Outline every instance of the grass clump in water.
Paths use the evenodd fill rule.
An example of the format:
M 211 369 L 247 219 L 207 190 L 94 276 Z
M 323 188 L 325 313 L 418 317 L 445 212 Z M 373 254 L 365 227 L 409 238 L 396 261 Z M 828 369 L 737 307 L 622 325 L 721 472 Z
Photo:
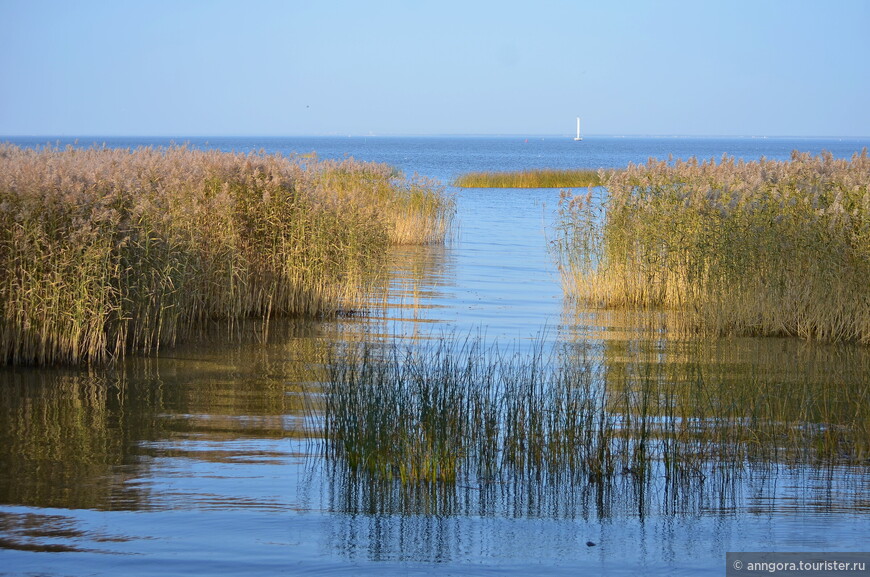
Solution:
M 577 300 L 601 307 L 651 307 L 683 311 L 689 329 L 714 334 L 763 335 L 795 335 L 812 340 L 870 342 L 870 162 L 866 151 L 847 160 L 834 159 L 829 153 L 816 157 L 794 153 L 790 162 L 767 161 L 745 162 L 726 157 L 719 162 L 678 161 L 672 164 L 654 161 L 615 174 L 608 180 L 606 201 L 599 203 L 590 195 L 563 194 L 561 205 L 561 236 L 556 242 L 566 293 Z
M 205 320 L 259 316 L 331 313 L 345 304 L 354 294 L 365 271 L 377 262 L 389 243 L 429 243 L 442 241 L 453 213 L 452 201 L 437 187 L 398 177 L 385 167 L 348 160 L 340 163 L 285 158 L 279 155 L 234 154 L 174 147 L 164 149 L 50 148 L 32 150 L 2 144 L 0 156 L 0 364 L 101 363 L 133 350 L 149 352 L 176 342 Z
M 870 420 L 866 400 L 870 385 L 862 378 L 833 381 L 817 387 L 797 386 L 771 374 L 733 375 L 731 363 L 711 361 L 700 350 L 663 364 L 660 352 L 635 352 L 610 360 L 590 360 L 581 350 L 565 348 L 558 359 L 544 357 L 542 344 L 528 354 L 503 355 L 495 349 L 484 351 L 479 342 L 440 340 L 416 348 L 370 343 L 351 345 L 328 363 L 322 410 L 327 457 L 355 476 L 404 483 L 464 483 L 481 486 L 496 483 L 596 483 L 627 475 L 644 484 L 657 476 L 685 486 L 715 474 L 736 475 L 746 467 L 786 464 L 812 466 L 868 466 L 870 454 L 866 433 Z
M 454 182 L 454 186 L 465 188 L 570 188 L 596 186 L 601 186 L 606 178 L 602 171 L 577 169 L 571 170 L 545 169 L 537 170 L 512 171 L 504 172 L 473 172 L 459 176 Z
M 353 473 L 406 483 L 454 482 L 473 476 L 483 482 L 494 481 L 509 472 L 524 479 L 558 476 L 585 468 L 601 449 L 597 406 L 588 405 L 600 397 L 583 395 L 589 391 L 566 380 L 542 377 L 543 359 L 540 355 L 489 358 L 478 341 L 455 342 L 440 340 L 418 349 L 393 347 L 380 348 L 373 344 L 352 345 L 329 364 L 329 375 L 325 385 L 324 423 L 328 457 L 342 461 Z

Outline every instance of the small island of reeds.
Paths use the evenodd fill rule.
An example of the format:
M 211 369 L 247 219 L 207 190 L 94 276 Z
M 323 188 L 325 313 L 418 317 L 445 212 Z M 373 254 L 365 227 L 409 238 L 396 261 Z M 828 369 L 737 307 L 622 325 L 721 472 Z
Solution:
M 822 341 L 870 343 L 870 161 L 865 150 L 849 159 L 794 153 L 790 161 L 737 161 L 730 157 L 703 162 L 693 159 L 671 163 L 652 160 L 645 165 L 634 165 L 609 177 L 605 199 L 563 192 L 560 214 L 560 235 L 554 242 L 560 262 L 566 294 L 591 306 L 619 308 L 657 308 L 678 311 L 692 332 L 717 335 L 795 336 Z
M 810 362 L 799 370 L 798 382 L 812 381 L 816 386 L 798 386 L 781 372 L 736 373 L 727 349 L 711 350 L 701 340 L 663 361 L 662 350 L 621 351 L 616 355 L 593 358 L 581 348 L 564 347 L 548 353 L 540 343 L 527 353 L 508 354 L 483 347 L 481 341 L 450 338 L 408 347 L 393 343 L 361 342 L 336 351 L 327 368 L 322 395 L 313 396 L 312 424 L 323 429 L 326 456 L 352 476 L 410 484 L 462 483 L 480 487 L 520 482 L 541 482 L 562 486 L 600 482 L 627 475 L 642 483 L 659 477 L 680 484 L 703 483 L 706 476 L 735 475 L 748 468 L 787 465 L 868 467 L 870 454 L 868 384 L 862 373 L 817 374 Z
M 453 202 L 436 183 L 401 177 L 389 166 L 352 160 L 331 161 L 312 158 L 197 150 L 184 147 L 123 149 L 66 147 L 32 149 L 0 144 L 0 364 L 67 364 L 107 362 L 129 351 L 152 352 L 171 345 L 207 320 L 279 315 L 314 315 L 335 312 L 353 295 L 364 272 L 375 264 L 389 245 L 443 242 L 453 215 Z
M 594 170 L 577 169 L 571 170 L 539 169 L 533 170 L 498 172 L 474 172 L 461 175 L 453 182 L 454 186 L 462 188 L 571 188 L 595 186 L 601 186 L 605 177 L 605 172 Z

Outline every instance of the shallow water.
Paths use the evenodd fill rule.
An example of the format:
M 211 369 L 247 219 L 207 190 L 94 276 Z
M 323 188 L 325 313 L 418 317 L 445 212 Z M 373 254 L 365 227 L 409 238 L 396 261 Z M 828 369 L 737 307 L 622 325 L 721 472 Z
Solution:
M 196 574 L 573 575 L 589 573 L 612 575 L 722 575 L 726 551 L 866 551 L 870 517 L 870 476 L 863 470 L 766 464 L 735 474 L 727 472 L 678 489 L 658 477 L 644 485 L 620 474 L 611 482 L 568 487 L 523 483 L 406 489 L 352 480 L 322 459 L 323 443 L 306 411 L 306 392 L 317 386 L 318 369 L 334 348 L 347 341 L 388 337 L 410 343 L 429 338 L 470 336 L 521 350 L 545 344 L 571 344 L 606 366 L 624 366 L 638 358 L 673 364 L 682 362 L 694 344 L 670 340 L 625 315 L 577 310 L 563 303 L 558 276 L 546 247 L 559 192 L 552 190 L 463 190 L 458 193 L 458 232 L 446 247 L 396 249 L 390 273 L 366 313 L 327 321 L 271 322 L 267 339 L 259 322 L 219 329 L 152 359 L 132 358 L 112 371 L 4 369 L 0 374 L 0 574 L 91 575 Z M 446 182 L 463 171 L 525 168 L 617 166 L 651 156 L 697 156 L 787 157 L 792 148 L 814 151 L 824 148 L 846 157 L 866 142 L 686 139 L 587 139 L 582 142 L 526 139 L 385 139 L 213 140 L 209 145 L 239 150 L 318 151 L 319 155 L 384 161 Z M 870 356 L 864 348 L 814 345 L 787 339 L 728 339 L 705 347 L 707 373 L 718 379 L 770 378 L 789 386 L 839 387 L 867 378 Z M 134 139 L 107 142 L 121 147 L 150 142 Z

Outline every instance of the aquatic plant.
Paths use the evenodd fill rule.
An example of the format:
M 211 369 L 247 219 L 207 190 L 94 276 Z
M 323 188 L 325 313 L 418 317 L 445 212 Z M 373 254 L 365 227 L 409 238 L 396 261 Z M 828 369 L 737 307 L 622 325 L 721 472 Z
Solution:
M 370 343 L 349 346 L 329 363 L 323 403 L 324 434 L 328 442 L 327 455 L 345 463 L 354 472 L 407 482 L 453 482 L 473 471 L 479 478 L 494 481 L 508 471 L 523 478 L 539 478 L 546 475 L 561 475 L 576 468 L 599 465 L 602 439 L 610 424 L 598 419 L 601 396 L 593 395 L 579 383 L 542 372 L 545 361 L 540 355 L 503 357 L 495 351 L 484 351 L 479 341 L 440 339 L 418 348 L 380 347 Z M 495 361 L 486 357 L 496 353 Z
M 600 186 L 605 178 L 603 171 L 577 169 L 569 170 L 547 169 L 499 172 L 474 172 L 464 174 L 455 179 L 454 186 L 465 188 L 572 188 L 577 187 Z
M 724 156 L 719 162 L 691 160 L 671 163 L 653 160 L 612 174 L 607 181 L 607 197 L 599 203 L 592 194 L 576 195 L 564 191 L 560 207 L 559 239 L 554 240 L 567 295 L 583 303 L 604 307 L 664 308 L 682 312 L 686 330 L 711 334 L 768 335 L 793 335 L 817 340 L 870 342 L 870 159 L 865 151 L 849 160 L 795 153 L 789 162 L 768 161 L 746 162 Z
M 703 348 L 680 352 L 663 362 L 663 351 L 615 349 L 593 359 L 583 347 L 565 347 L 556 355 L 546 355 L 540 342 L 529 354 L 506 354 L 493 347 L 485 351 L 478 340 L 439 339 L 412 347 L 370 342 L 346 346 L 327 363 L 321 403 L 309 415 L 321 420 L 327 459 L 346 467 L 350 474 L 403 483 L 578 483 L 601 482 L 623 474 L 645 483 L 657 474 L 678 485 L 700 482 L 721 468 L 736 476 L 745 468 L 781 464 L 870 466 L 868 393 L 870 386 L 861 375 L 835 375 L 824 385 L 814 376 L 799 384 L 770 373 L 736 374 L 727 359 L 710 358 Z
M 346 159 L 341 161 L 321 160 L 313 164 L 307 164 L 306 176 L 310 178 L 317 196 L 339 204 L 351 203 L 377 209 L 379 217 L 386 229 L 391 243 L 397 245 L 442 243 L 447 236 L 455 213 L 453 199 L 445 193 L 444 186 L 434 180 L 418 176 L 406 177 L 387 164 Z
M 68 147 L 32 149 L 0 144 L 0 350 L 0 363 L 41 364 L 106 362 L 130 350 L 150 352 L 171 345 L 206 320 L 259 316 L 331 313 L 346 305 L 359 291 L 361 277 L 380 259 L 388 243 L 442 242 L 453 213 L 452 200 L 430 184 L 406 179 L 381 166 L 348 160 L 339 163 L 262 154 L 236 154 L 196 150 L 185 147 L 122 149 Z

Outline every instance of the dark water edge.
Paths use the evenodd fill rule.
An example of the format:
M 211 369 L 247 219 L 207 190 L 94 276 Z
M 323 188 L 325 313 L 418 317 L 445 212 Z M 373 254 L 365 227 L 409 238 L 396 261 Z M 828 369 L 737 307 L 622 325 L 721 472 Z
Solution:
M 811 466 L 790 462 L 760 463 L 673 487 L 660 474 L 640 485 L 630 475 L 617 475 L 609 483 L 566 485 L 527 483 L 408 488 L 357 480 L 322 458 L 323 447 L 305 401 L 333 347 L 363 339 L 397 340 L 408 344 L 436 338 L 480 338 L 521 354 L 540 343 L 582 347 L 590 358 L 615 369 L 639 357 L 674 367 L 684 360 L 689 343 L 673 340 L 628 316 L 576 309 L 562 301 L 558 276 L 547 251 L 548 233 L 559 191 L 458 190 L 459 228 L 455 240 L 444 247 L 397 249 L 390 273 L 367 313 L 344 318 L 270 323 L 267 339 L 261 324 L 217 328 L 153 359 L 132 357 L 110 370 L 3 368 L 0 379 L 0 574 L 96 575 L 199 574 L 575 575 L 580 574 L 721 575 L 727 551 L 861 551 L 870 528 L 870 477 L 865 466 Z M 617 166 L 649 156 L 690 153 L 703 158 L 723 153 L 787 158 L 797 143 L 804 150 L 831 149 L 840 141 L 724 139 L 590 139 L 584 149 L 552 139 L 217 139 L 190 143 L 230 149 L 307 152 L 390 162 L 404 170 L 447 181 L 463 171 L 570 166 Z M 870 368 L 868 350 L 848 345 L 820 345 L 787 339 L 727 339 L 708 345 L 710 383 L 761 377 L 780 382 L 784 396 L 812 386 L 834 389 L 865 380 Z M 166 144 L 166 139 L 118 139 L 106 145 Z M 847 157 L 864 143 L 848 140 L 834 154 Z

